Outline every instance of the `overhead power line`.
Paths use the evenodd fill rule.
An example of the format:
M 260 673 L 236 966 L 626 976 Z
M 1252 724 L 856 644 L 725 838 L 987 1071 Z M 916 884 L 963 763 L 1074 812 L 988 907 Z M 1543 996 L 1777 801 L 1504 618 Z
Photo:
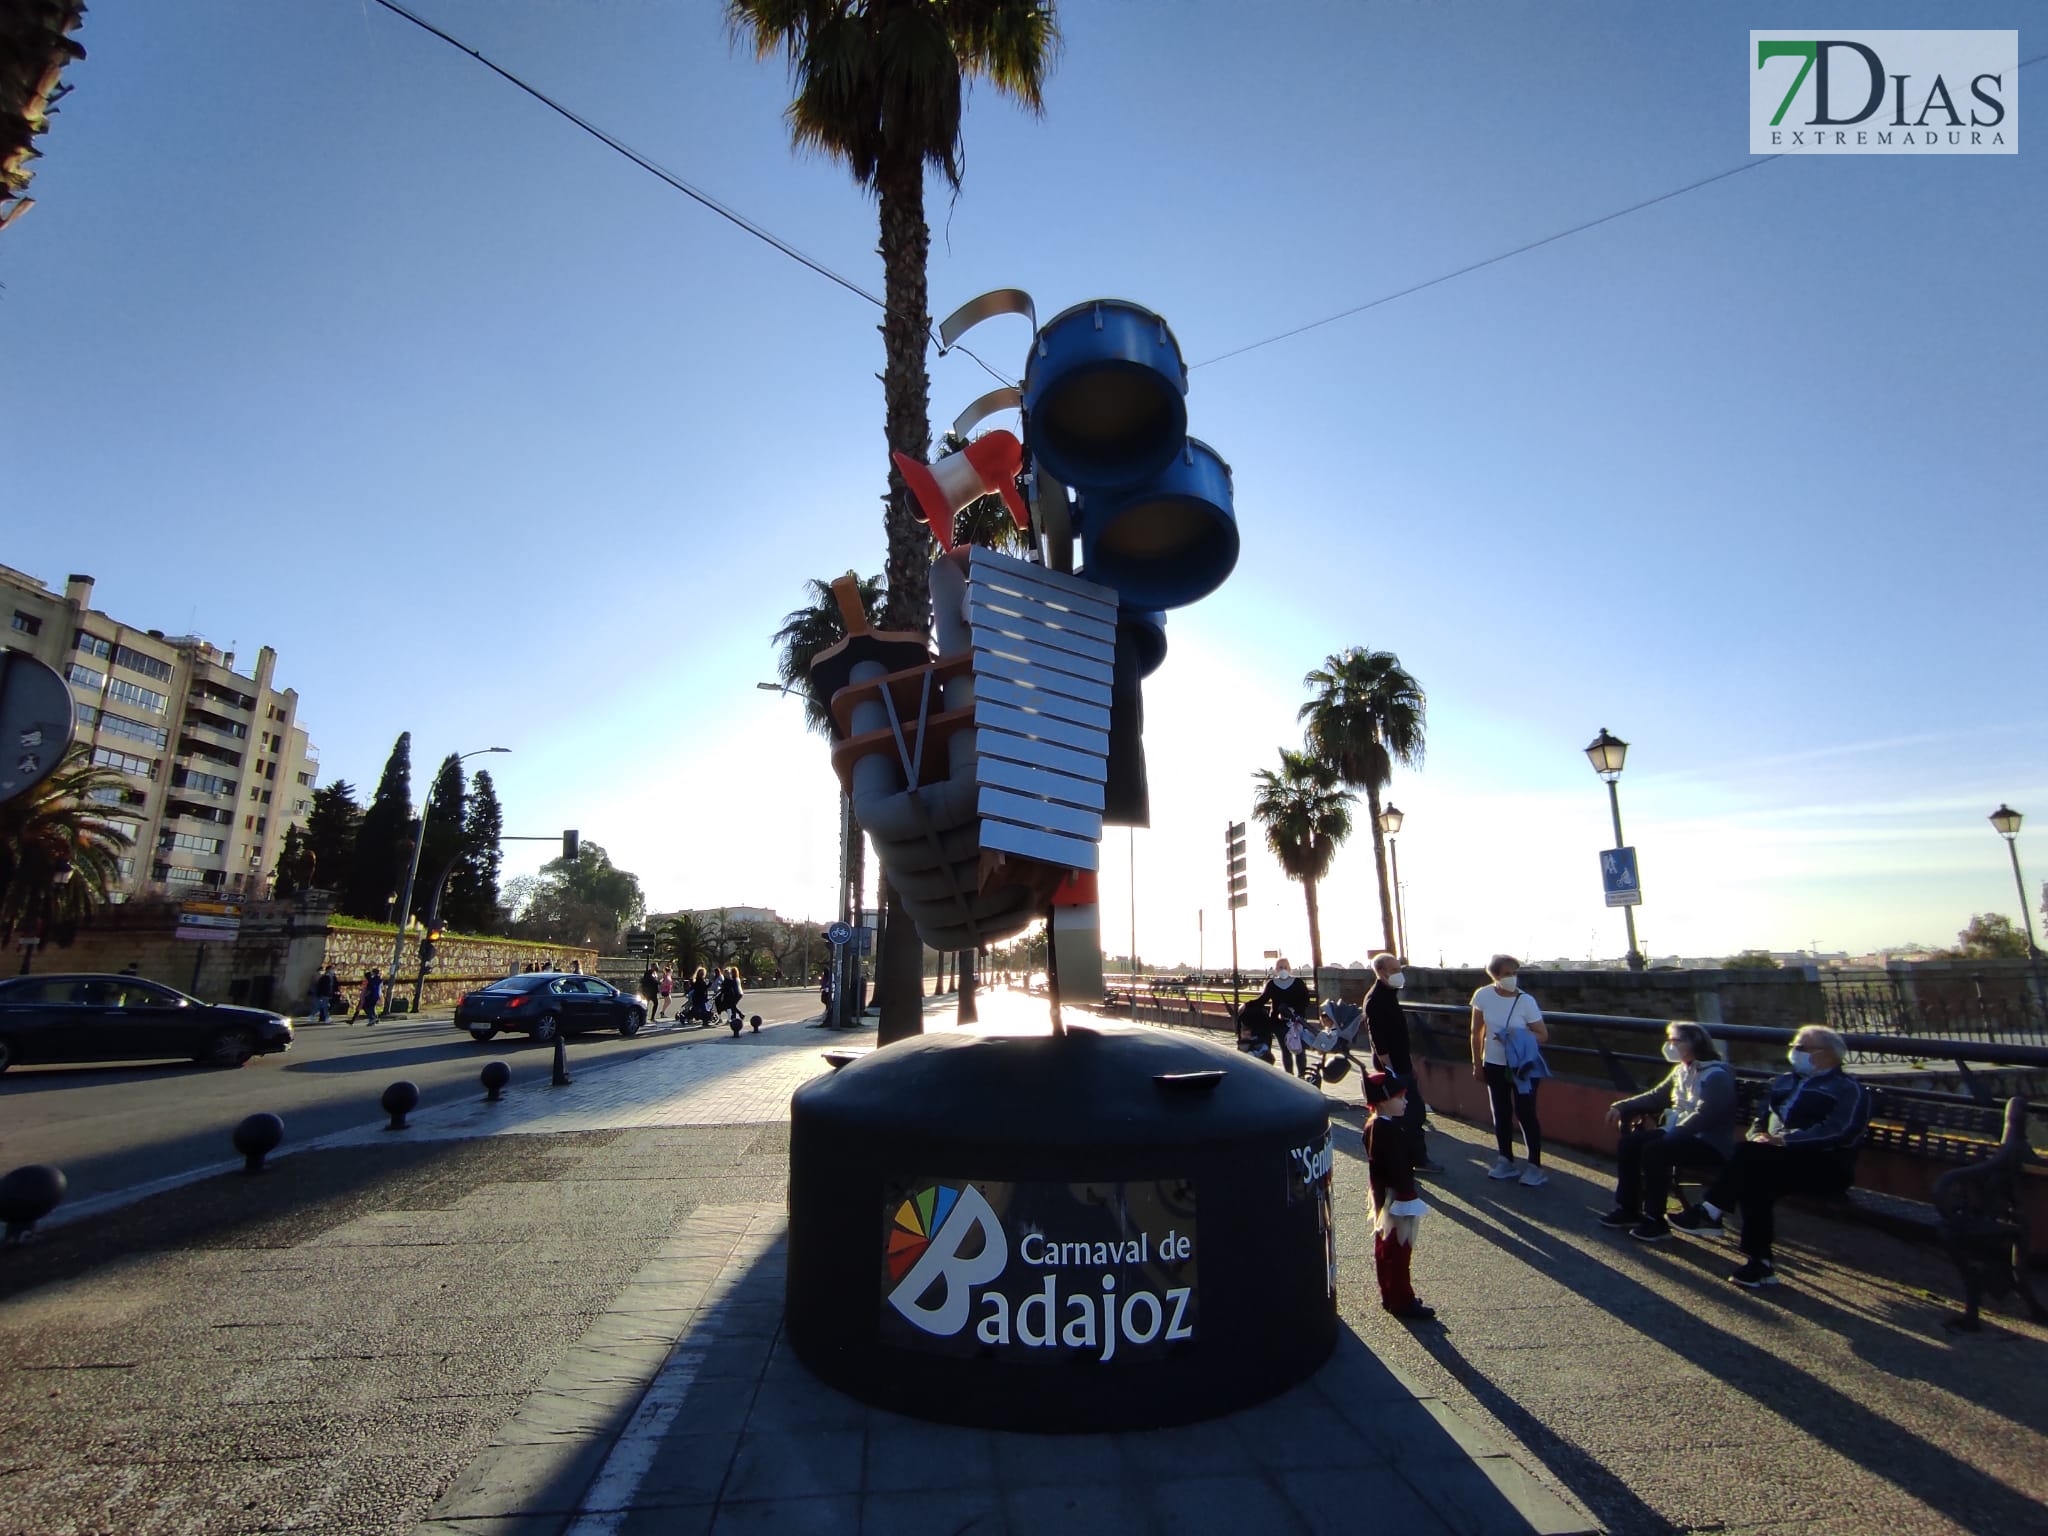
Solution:
M 465 54 L 625 158 L 714 213 L 813 272 L 886 312 L 885 300 L 807 254 L 708 193 L 690 183 L 441 28 L 393 0 L 376 0 L 377 4 Z M 1016 383 L 963 346 L 950 349 L 964 353 L 1003 384 Z M 928 333 L 928 339 L 936 348 L 938 339 Z

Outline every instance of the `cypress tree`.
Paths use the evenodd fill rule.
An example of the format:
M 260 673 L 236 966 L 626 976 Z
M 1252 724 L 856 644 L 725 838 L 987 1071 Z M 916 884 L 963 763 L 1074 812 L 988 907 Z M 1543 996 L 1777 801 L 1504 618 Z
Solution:
M 313 864 L 303 884 L 338 894 L 347 890 L 359 826 L 363 815 L 350 783 L 338 780 L 313 792 L 304 846 Z
M 461 931 L 476 933 L 496 932 L 502 924 L 498 887 L 501 859 L 502 814 L 490 773 L 482 769 L 475 774 L 469 794 L 462 841 L 462 850 L 443 903 L 443 914 L 449 925 Z
M 451 873 L 462 853 L 465 825 L 464 775 L 458 755 L 451 753 L 439 766 L 427 801 L 425 838 L 413 902 L 415 910 L 423 919 L 432 914 L 436 882 Z M 444 894 L 441 916 L 446 917 Z
M 410 732 L 399 735 L 385 766 L 375 794 L 359 825 L 354 859 L 341 907 L 346 914 L 380 921 L 394 915 L 387 899 L 401 890 L 410 860 Z

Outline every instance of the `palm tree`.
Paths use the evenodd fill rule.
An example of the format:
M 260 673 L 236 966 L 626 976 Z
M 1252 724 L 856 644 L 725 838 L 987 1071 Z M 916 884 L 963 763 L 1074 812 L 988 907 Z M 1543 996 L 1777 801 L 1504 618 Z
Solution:
M 1255 773 L 1257 792 L 1251 813 L 1266 829 L 1266 843 L 1287 874 L 1304 885 L 1310 936 L 1313 987 L 1318 988 L 1322 956 L 1317 885 L 1328 873 L 1337 848 L 1351 833 L 1350 791 L 1341 787 L 1336 767 L 1310 752 L 1279 749 L 1280 771 L 1260 770 Z
M 1426 695 L 1393 653 L 1354 648 L 1329 657 L 1322 668 L 1309 672 L 1303 681 L 1316 695 L 1298 711 L 1306 723 L 1309 750 L 1333 767 L 1343 785 L 1366 792 L 1383 924 L 1384 950 L 1395 951 L 1397 942 L 1381 824 L 1381 791 L 1389 784 L 1394 763 L 1419 768 L 1425 756 Z
M 117 801 L 124 782 L 119 774 L 91 763 L 89 747 L 74 746 L 59 769 L 32 790 L 0 805 L 0 943 L 10 939 L 18 929 L 32 928 L 45 937 L 53 927 L 87 921 L 121 883 L 121 857 L 133 846 L 133 836 L 96 806 Z
M 926 170 L 935 167 L 956 193 L 961 185 L 963 103 L 967 82 L 980 77 L 1036 114 L 1042 110 L 1042 85 L 1058 41 L 1053 0 L 726 0 L 731 33 L 760 57 L 786 56 L 795 86 L 787 115 L 795 146 L 841 159 L 859 186 L 876 196 L 884 277 L 885 447 L 923 461 L 930 447 L 929 382 L 924 358 L 932 336 L 926 283 L 929 237 L 924 201 Z M 885 508 L 887 629 L 923 633 L 929 624 L 929 536 L 901 474 L 890 460 Z M 882 1044 L 921 1031 L 922 945 L 891 892 L 884 890 L 885 934 L 878 961 Z
M 1041 88 L 1058 40 L 1052 0 L 727 0 L 727 18 L 733 36 L 763 60 L 780 53 L 789 61 L 795 95 L 786 113 L 795 146 L 843 160 L 859 187 L 876 194 L 884 278 L 886 448 L 923 460 L 931 444 L 926 356 L 930 335 L 926 269 L 930 239 L 923 200 L 926 169 L 937 169 L 956 193 L 961 185 L 961 126 L 966 84 L 981 77 L 1035 113 L 1042 111 Z M 922 633 L 928 624 L 929 537 L 900 473 L 889 463 L 886 513 L 888 628 Z

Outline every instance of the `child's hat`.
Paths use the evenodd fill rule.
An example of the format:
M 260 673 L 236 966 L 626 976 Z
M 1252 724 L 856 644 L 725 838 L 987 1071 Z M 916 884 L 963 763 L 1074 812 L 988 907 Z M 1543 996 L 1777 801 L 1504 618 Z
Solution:
M 1404 1092 L 1407 1085 L 1396 1073 L 1380 1071 L 1366 1074 L 1362 1080 L 1366 1102 L 1370 1105 L 1377 1106 Z

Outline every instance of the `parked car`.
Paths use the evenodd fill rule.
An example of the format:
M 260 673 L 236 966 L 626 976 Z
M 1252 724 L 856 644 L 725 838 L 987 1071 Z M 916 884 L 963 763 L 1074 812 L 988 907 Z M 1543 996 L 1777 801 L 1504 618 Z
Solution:
M 645 1003 L 594 976 L 542 972 L 512 976 L 459 997 L 453 1021 L 481 1044 L 501 1032 L 525 1033 L 538 1043 L 549 1043 L 561 1035 L 613 1028 L 628 1039 L 638 1034 L 647 1020 Z
M 0 980 L 0 1072 L 15 1064 L 72 1063 L 186 1057 L 208 1066 L 239 1067 L 254 1055 L 286 1051 L 293 1041 L 292 1025 L 283 1017 L 269 1010 L 205 1003 L 161 984 L 132 976 L 99 974 L 33 974 Z

